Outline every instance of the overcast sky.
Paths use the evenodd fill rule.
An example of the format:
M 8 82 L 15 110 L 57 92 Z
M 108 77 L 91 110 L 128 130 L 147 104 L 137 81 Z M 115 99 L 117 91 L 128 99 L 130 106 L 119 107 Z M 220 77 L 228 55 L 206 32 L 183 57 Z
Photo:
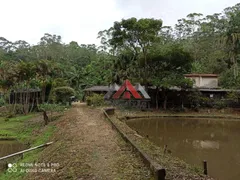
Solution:
M 25 40 L 31 44 L 36 44 L 45 32 L 46 33 L 61 35 L 63 42 L 67 43 L 73 40 L 78 42 L 80 44 L 87 44 L 98 43 L 97 37 L 97 33 L 112 26 L 114 21 L 118 21 L 124 18 L 135 17 L 140 18 L 147 17 L 161 19 L 163 20 L 164 25 L 174 25 L 178 19 L 185 17 L 188 14 L 194 12 L 201 13 L 205 15 L 221 12 L 225 8 L 236 4 L 240 1 L 234 0 L 0 0 L 0 37 L 4 37 L 10 41 Z

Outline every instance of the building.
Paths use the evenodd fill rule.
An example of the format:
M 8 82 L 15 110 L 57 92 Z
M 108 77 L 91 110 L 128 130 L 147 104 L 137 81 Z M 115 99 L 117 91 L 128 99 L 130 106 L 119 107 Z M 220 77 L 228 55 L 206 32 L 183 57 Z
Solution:
M 33 106 L 37 106 L 37 105 L 42 103 L 41 96 L 41 92 L 43 92 L 39 89 L 20 89 L 16 90 L 12 90 L 10 94 L 9 101 L 10 104 L 32 104 Z
M 193 85 L 194 88 L 218 88 L 218 75 L 216 74 L 186 74 L 185 77 L 190 79 L 193 80 L 194 84 Z

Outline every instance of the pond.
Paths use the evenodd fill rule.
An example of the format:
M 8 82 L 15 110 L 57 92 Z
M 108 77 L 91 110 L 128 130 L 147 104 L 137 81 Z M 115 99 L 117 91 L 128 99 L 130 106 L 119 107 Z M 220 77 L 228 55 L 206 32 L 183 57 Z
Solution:
M 22 150 L 26 149 L 27 146 L 18 142 L 19 141 L 7 140 L 0 140 L 0 157 L 1 157 L 14 153 L 18 152 Z M 12 158 L 11 158 L 7 160 L 0 160 L 0 172 L 3 171 L 6 162 L 10 162 L 14 159 Z
M 190 164 L 194 165 L 203 166 L 202 160 L 206 160 L 208 163 L 208 174 L 213 177 L 220 180 L 233 180 L 240 179 L 240 121 L 235 120 L 213 119 L 185 118 L 160 118 L 156 119 L 136 119 L 128 120 L 127 123 L 131 128 L 137 131 L 142 136 L 148 136 L 149 139 L 156 144 L 162 147 L 167 144 L 168 152 Z

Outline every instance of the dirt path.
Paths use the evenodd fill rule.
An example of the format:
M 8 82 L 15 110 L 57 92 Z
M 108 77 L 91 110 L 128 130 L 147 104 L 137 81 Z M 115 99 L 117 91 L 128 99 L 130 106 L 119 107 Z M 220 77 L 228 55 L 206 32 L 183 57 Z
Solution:
M 105 119 L 101 111 L 97 109 L 87 107 L 85 104 L 76 103 L 59 121 L 55 122 L 57 127 L 57 131 L 53 137 L 54 145 L 47 148 L 42 152 L 42 156 L 39 160 L 39 163 L 43 162 L 46 163 L 59 163 L 60 165 L 54 173 L 32 173 L 28 175 L 27 179 L 64 179 L 93 180 L 95 179 L 100 180 L 121 180 L 131 180 L 150 179 L 150 173 L 147 167 L 145 167 L 139 156 L 132 152 L 130 146 L 126 144 Z

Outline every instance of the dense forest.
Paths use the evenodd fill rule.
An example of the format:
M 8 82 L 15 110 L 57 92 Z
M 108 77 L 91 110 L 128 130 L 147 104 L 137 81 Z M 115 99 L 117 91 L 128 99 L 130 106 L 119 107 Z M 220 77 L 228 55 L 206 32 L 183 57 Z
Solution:
M 240 51 L 240 4 L 227 8 L 221 13 L 216 13 L 205 17 L 201 14 L 197 13 L 191 13 L 185 18 L 180 19 L 174 27 L 163 26 L 163 21 L 159 19 L 140 19 L 132 18 L 126 19 L 116 22 L 109 29 L 98 32 L 98 37 L 101 41 L 101 46 L 80 44 L 74 41 L 68 44 L 62 43 L 61 36 L 45 33 L 37 45 L 31 45 L 27 42 L 23 40 L 12 42 L 0 36 L 0 90 L 5 93 L 11 90 L 22 89 L 41 89 L 43 93 L 48 89 L 65 86 L 70 86 L 77 92 L 77 96 L 81 97 L 84 88 L 94 85 L 107 85 L 112 82 L 121 83 L 124 79 L 128 78 L 134 83 L 138 82 L 147 85 L 153 85 L 158 88 L 167 89 L 173 86 L 177 86 L 183 88 L 190 86 L 191 82 L 186 80 L 183 75 L 186 73 L 215 73 L 220 75 L 220 86 L 224 88 L 240 88 L 239 64 L 238 66 Z

